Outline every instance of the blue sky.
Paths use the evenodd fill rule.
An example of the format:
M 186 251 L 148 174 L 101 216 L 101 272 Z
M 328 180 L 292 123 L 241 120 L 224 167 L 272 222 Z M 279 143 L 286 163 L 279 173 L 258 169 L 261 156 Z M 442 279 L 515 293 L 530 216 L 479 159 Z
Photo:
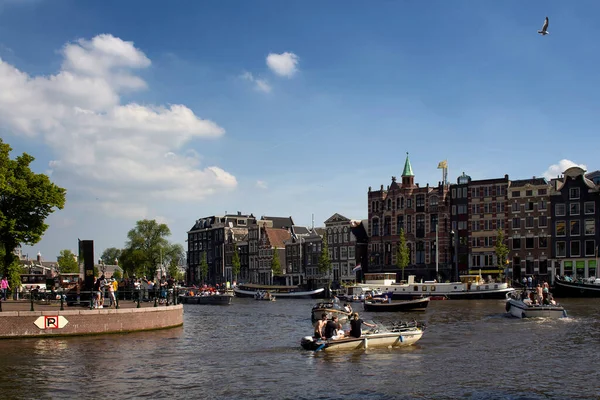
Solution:
M 595 22 L 600 6 L 597 2 L 521 1 L 331 2 L 233 1 L 134 1 L 0 0 L 0 136 L 13 147 L 13 157 L 25 151 L 35 156 L 34 170 L 49 173 L 54 181 L 68 190 L 66 208 L 49 217 L 50 228 L 40 243 L 24 249 L 32 258 L 39 250 L 45 259 L 54 259 L 61 249 L 76 249 L 77 239 L 94 239 L 97 255 L 106 247 L 123 247 L 127 232 L 140 218 L 156 218 L 169 224 L 172 241 L 184 244 L 186 232 L 197 218 L 227 211 L 293 217 L 296 223 L 310 226 L 312 213 L 318 226 L 335 212 L 357 219 L 367 217 L 367 187 L 378 188 L 400 174 L 408 151 L 418 183 L 435 185 L 442 178 L 436 164 L 447 158 L 452 183 L 463 170 L 475 179 L 509 176 L 514 179 L 556 174 L 574 162 L 597 170 L 598 82 L 598 43 L 600 28 Z M 546 15 L 550 17 L 549 36 L 537 35 Z

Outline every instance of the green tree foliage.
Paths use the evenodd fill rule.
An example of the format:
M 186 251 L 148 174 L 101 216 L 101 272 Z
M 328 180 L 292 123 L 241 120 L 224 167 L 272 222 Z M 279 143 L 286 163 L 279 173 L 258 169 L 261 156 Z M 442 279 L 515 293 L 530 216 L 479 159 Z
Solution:
M 120 269 L 115 269 L 112 275 L 113 278 L 120 281 L 123 277 L 123 276 Z
M 402 270 L 402 280 L 404 280 L 404 276 L 405 268 L 409 265 L 410 259 L 409 249 L 406 242 L 405 234 L 403 229 L 400 230 L 400 236 L 396 251 L 396 266 Z
M 199 266 L 200 272 L 200 276 L 202 280 L 202 281 L 206 281 L 206 280 L 208 276 L 208 272 L 209 268 L 206 257 L 206 252 L 202 252 L 202 256 L 201 261 Z
M 29 166 L 34 161 L 33 157 L 25 153 L 13 160 L 10 157 L 11 147 L 0 139 L 0 244 L 4 249 L 4 253 L 0 272 L 9 273 L 12 286 L 18 287 L 20 280 L 18 276 L 19 266 L 13 266 L 16 258 L 13 253 L 14 249 L 21 244 L 31 245 L 39 242 L 49 226 L 45 223 L 46 218 L 57 209 L 63 209 L 65 202 L 66 190 L 52 183 L 47 175 L 34 173 Z
M 121 255 L 119 259 L 119 266 L 123 269 L 124 273 L 129 277 L 137 276 L 138 277 L 144 274 L 144 268 L 145 260 L 144 255 L 142 251 L 137 249 L 126 249 L 128 248 L 122 250 Z
M 241 267 L 241 262 L 239 254 L 237 245 L 234 245 L 234 253 L 232 259 L 232 274 L 235 280 L 237 280 L 240 273 Z
M 496 264 L 499 269 L 505 269 L 507 259 L 509 251 L 507 246 L 505 242 L 505 238 L 504 233 L 501 229 L 498 229 L 496 240 L 495 250 L 496 258 Z
M 114 247 L 111 247 L 104 250 L 101 256 L 101 258 L 106 265 L 117 265 L 119 259 L 120 261 L 122 250 Z
M 57 260 L 59 267 L 59 271 L 62 273 L 79 273 L 79 266 L 75 258 L 75 256 L 69 249 L 60 250 L 60 254 Z
M 325 273 L 329 273 L 332 267 L 331 258 L 330 260 L 329 254 L 327 237 L 327 233 L 324 233 L 322 240 L 322 248 L 321 253 L 319 257 L 318 264 L 318 268 L 319 272 L 323 274 Z
M 161 262 L 170 257 L 176 257 L 172 253 L 183 252 L 182 246 L 175 248 L 166 238 L 171 235 L 169 227 L 165 224 L 161 224 L 154 220 L 141 220 L 136 222 L 136 227 L 128 232 L 128 240 L 125 248 L 122 252 L 121 257 L 125 257 L 127 264 L 127 270 L 138 274 L 142 274 L 148 277 L 155 277 L 157 268 Z
M 282 273 L 282 269 L 281 264 L 279 258 L 279 254 L 278 249 L 276 246 L 273 251 L 272 261 L 271 264 L 271 268 L 273 275 L 281 275 Z

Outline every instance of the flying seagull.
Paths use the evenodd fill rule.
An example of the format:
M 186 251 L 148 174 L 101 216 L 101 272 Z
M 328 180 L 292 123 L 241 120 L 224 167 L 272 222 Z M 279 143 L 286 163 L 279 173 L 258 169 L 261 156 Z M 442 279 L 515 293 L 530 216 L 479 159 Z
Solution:
M 542 35 L 547 35 L 549 32 L 547 30 L 549 22 L 548 16 L 547 18 L 546 16 L 542 29 L 537 32 Z

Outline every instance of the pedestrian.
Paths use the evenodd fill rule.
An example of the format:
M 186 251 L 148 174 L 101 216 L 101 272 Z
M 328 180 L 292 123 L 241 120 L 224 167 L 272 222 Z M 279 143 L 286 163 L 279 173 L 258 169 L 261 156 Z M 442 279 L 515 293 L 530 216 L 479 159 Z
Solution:
M 7 300 L 7 291 L 10 290 L 10 286 L 6 275 L 4 275 L 0 283 L 1 294 L 2 296 L 2 300 L 5 301 Z

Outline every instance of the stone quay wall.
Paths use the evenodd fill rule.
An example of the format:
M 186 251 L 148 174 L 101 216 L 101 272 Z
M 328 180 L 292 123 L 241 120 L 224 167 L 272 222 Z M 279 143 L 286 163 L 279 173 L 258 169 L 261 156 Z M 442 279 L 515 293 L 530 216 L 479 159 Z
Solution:
M 83 309 L 78 310 L 10 311 L 0 312 L 0 339 L 32 337 L 67 336 L 120 333 L 170 328 L 183 325 L 183 305 L 178 305 L 171 306 L 113 309 L 95 309 L 91 310 Z

